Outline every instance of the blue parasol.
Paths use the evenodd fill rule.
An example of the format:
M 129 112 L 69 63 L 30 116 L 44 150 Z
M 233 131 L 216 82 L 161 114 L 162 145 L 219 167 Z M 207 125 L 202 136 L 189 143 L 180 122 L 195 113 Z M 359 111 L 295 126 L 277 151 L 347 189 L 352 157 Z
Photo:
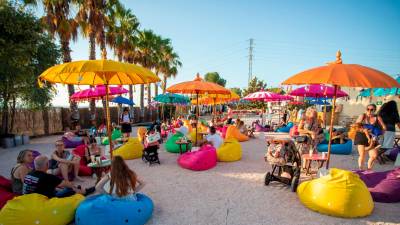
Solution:
M 120 104 L 133 105 L 135 105 L 134 102 L 129 99 L 125 98 L 121 96 L 118 96 L 111 100 L 111 102 L 112 102 Z

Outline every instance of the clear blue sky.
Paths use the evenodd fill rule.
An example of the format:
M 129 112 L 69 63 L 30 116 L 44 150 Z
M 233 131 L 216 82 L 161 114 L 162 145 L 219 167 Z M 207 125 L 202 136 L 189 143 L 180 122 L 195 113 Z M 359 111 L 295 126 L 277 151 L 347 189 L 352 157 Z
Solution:
M 183 66 L 179 71 L 177 78 L 169 81 L 168 85 L 182 81 L 191 80 L 197 72 L 203 74 L 207 72 L 216 71 L 226 79 L 228 87 L 243 87 L 247 86 L 248 68 L 248 53 L 249 39 L 254 38 L 254 52 L 253 75 L 265 80 L 269 86 L 276 86 L 286 78 L 304 70 L 334 60 L 336 51 L 341 50 L 344 63 L 354 63 L 372 67 L 392 75 L 400 74 L 400 1 L 350 0 L 321 1 L 317 0 L 289 1 L 270 1 L 256 0 L 248 1 L 210 0 L 196 1 L 174 0 L 141 0 L 127 1 L 122 0 L 125 6 L 131 9 L 141 22 L 141 28 L 150 29 L 163 36 L 171 39 L 174 47 L 180 56 Z M 86 39 L 81 38 L 78 42 L 72 45 L 72 60 L 88 59 L 88 43 Z M 60 97 L 64 95 L 64 91 L 60 91 L 60 95 L 54 103 L 58 105 Z

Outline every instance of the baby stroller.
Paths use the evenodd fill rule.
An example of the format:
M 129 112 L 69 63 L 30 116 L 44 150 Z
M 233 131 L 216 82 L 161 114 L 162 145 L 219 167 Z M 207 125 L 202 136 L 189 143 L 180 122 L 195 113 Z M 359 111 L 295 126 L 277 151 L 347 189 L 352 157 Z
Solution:
M 294 143 L 290 140 L 275 140 L 267 142 L 268 146 L 267 149 L 268 149 L 264 160 L 272 165 L 272 171 L 266 173 L 265 178 L 265 185 L 269 185 L 269 183 L 273 181 L 277 181 L 291 186 L 291 191 L 295 192 L 299 183 L 301 168 L 301 156 L 296 147 Z M 284 176 L 282 175 L 290 175 L 288 176 Z
M 144 149 L 143 152 L 142 159 L 145 163 L 149 163 L 149 166 L 153 165 L 151 164 L 156 164 L 156 163 L 160 164 L 160 161 L 158 155 L 158 148 L 160 148 L 156 145 L 152 145 L 154 146 L 149 146 Z

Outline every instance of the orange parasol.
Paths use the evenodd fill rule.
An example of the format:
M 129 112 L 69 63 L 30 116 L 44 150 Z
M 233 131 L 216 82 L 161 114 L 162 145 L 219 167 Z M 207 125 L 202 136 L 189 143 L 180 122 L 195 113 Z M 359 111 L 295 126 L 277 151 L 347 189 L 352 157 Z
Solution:
M 284 81 L 282 84 L 287 85 L 319 84 L 329 84 L 334 86 L 334 94 L 329 134 L 332 137 L 334 114 L 336 103 L 336 95 L 340 86 L 353 87 L 378 88 L 387 88 L 400 87 L 400 84 L 392 77 L 380 71 L 360 65 L 354 64 L 342 64 L 341 51 L 338 51 L 336 57 L 337 57 L 336 61 L 328 63 L 324 66 L 314 68 L 297 74 Z M 330 155 L 331 149 L 331 138 L 329 138 L 328 150 L 327 169 L 329 166 Z
M 167 92 L 173 93 L 190 94 L 196 94 L 196 103 L 197 109 L 196 113 L 198 119 L 199 116 L 199 95 L 202 94 L 230 95 L 230 90 L 227 89 L 215 83 L 205 81 L 201 78 L 199 74 L 197 74 L 195 79 L 193 81 L 189 81 L 176 84 L 167 88 Z M 197 126 L 196 128 L 196 145 L 197 143 Z

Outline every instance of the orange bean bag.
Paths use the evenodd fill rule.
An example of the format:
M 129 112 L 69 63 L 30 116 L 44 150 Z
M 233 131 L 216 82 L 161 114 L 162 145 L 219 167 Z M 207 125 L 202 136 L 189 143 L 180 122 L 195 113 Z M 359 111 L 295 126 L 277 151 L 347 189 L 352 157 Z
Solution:
M 249 139 L 249 137 L 241 133 L 237 127 L 233 125 L 230 125 L 227 130 L 226 133 L 225 139 L 229 139 L 233 138 L 241 142 L 250 140 Z
M 147 132 L 147 128 L 145 127 L 139 127 L 137 130 L 137 135 L 140 142 L 142 143 L 144 142 L 144 138 Z

